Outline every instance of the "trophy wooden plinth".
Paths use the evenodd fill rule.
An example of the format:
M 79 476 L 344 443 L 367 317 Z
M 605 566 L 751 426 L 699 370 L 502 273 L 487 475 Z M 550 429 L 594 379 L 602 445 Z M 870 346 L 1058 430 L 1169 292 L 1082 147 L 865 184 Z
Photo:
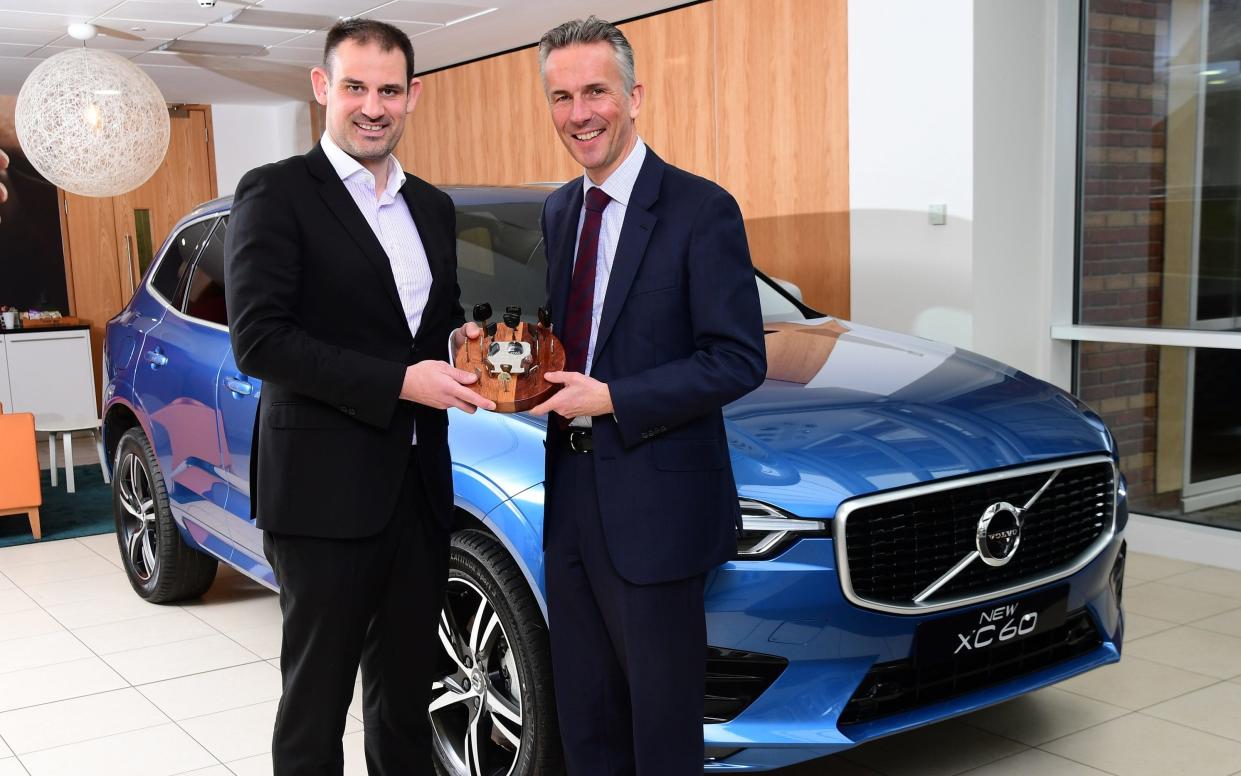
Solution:
M 467 340 L 455 353 L 455 367 L 474 372 L 479 380 L 469 387 L 481 395 L 494 401 L 498 413 L 513 413 L 529 410 L 551 396 L 561 385 L 545 381 L 545 373 L 564 370 L 565 356 L 562 346 L 546 325 L 518 322 L 515 328 L 504 322 L 498 322 L 493 327 L 484 327 L 484 335 L 476 340 Z

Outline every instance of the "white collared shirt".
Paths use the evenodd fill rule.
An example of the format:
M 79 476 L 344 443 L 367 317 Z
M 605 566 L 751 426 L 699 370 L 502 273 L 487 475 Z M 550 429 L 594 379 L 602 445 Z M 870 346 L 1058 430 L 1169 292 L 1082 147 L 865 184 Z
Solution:
M 591 332 L 584 370 L 584 374 L 589 374 L 593 365 L 596 342 L 611 272 L 628 204 L 647 152 L 647 147 L 639 136 L 630 153 L 616 170 L 599 186 L 612 199 L 603 211 L 600 229 L 591 322 Z M 585 217 L 585 194 L 595 185 L 584 172 L 583 179 L 583 204 L 580 212 L 575 244 L 579 245 Z M 577 259 L 575 246 L 575 269 Z
M 433 280 L 424 246 L 406 201 L 400 191 L 405 182 L 405 175 L 398 161 L 390 154 L 388 158 L 388 175 L 385 189 L 377 195 L 375 176 L 357 160 L 339 148 L 326 131 L 320 140 L 324 152 L 388 257 L 399 297 L 412 337 L 417 335 Z

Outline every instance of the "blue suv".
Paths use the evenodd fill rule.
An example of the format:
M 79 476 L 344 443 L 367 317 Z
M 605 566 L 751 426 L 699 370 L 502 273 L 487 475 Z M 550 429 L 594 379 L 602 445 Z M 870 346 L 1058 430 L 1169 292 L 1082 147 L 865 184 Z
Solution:
M 986 358 L 945 345 L 822 316 L 801 303 L 795 289 L 756 272 L 767 335 L 769 374 L 764 385 L 724 411 L 744 522 L 735 558 L 710 574 L 707 584 L 705 770 L 758 771 L 785 766 L 996 703 L 1118 660 L 1124 631 L 1121 607 L 1127 504 L 1113 438 L 1095 413 L 1060 389 Z M 226 324 L 223 254 L 230 202 L 222 198 L 199 208 L 179 222 L 126 308 L 107 325 L 103 432 L 112 470 L 118 545 L 135 592 L 155 604 L 198 596 L 210 587 L 220 560 L 274 589 L 250 507 L 249 460 L 260 383 L 236 368 Z M 440 635 L 445 655 L 430 707 L 438 766 L 446 774 L 525 776 L 556 772 L 559 755 L 546 633 L 542 551 L 544 420 L 532 416 L 452 412 L 450 429 L 457 521 Z M 547 188 L 449 188 L 457 207 L 457 254 L 463 307 L 485 302 L 533 311 L 543 302 L 546 259 L 537 223 Z M 455 645 L 479 643 L 486 657 L 487 686 L 472 686 Z M 365 315 L 365 310 L 323 309 L 324 316 Z

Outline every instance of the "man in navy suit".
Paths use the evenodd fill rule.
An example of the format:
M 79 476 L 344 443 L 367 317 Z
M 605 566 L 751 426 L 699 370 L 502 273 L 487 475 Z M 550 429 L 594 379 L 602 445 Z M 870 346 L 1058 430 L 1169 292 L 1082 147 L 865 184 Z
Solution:
M 634 76 L 632 48 L 617 27 L 593 17 L 564 24 L 546 33 L 540 43 L 541 70 L 555 128 L 566 147 L 586 173 L 549 197 L 541 222 L 548 252 L 548 287 L 554 327 L 565 346 L 566 369 L 545 377 L 563 388 L 533 412 L 553 414 L 548 428 L 544 542 L 552 657 L 559 717 L 569 772 L 575 776 L 698 774 L 702 771 L 706 632 L 703 595 L 706 572 L 733 556 L 739 511 L 721 408 L 756 387 L 766 374 L 763 334 L 756 284 L 739 207 L 723 188 L 665 163 L 638 138 L 635 124 L 645 92 Z

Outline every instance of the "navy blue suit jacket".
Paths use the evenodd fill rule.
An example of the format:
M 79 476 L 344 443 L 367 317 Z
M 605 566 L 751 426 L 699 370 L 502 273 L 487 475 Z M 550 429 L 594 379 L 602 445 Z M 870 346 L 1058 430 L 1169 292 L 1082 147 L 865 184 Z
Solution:
M 598 330 L 591 375 L 609 385 L 615 414 L 593 418 L 593 441 L 599 506 L 610 555 L 619 573 L 633 584 L 649 584 L 691 577 L 724 562 L 735 553 L 739 509 L 721 408 L 761 384 L 766 370 L 761 312 L 742 217 L 735 200 L 720 186 L 667 164 L 649 148 L 627 207 Z M 554 326 L 560 332 L 564 323 L 583 195 L 580 177 L 549 196 L 541 221 L 548 252 L 548 289 Z M 557 460 L 568 453 L 560 438 L 565 432 L 550 422 L 547 461 L 547 508 L 552 514 L 563 501 L 557 475 Z

